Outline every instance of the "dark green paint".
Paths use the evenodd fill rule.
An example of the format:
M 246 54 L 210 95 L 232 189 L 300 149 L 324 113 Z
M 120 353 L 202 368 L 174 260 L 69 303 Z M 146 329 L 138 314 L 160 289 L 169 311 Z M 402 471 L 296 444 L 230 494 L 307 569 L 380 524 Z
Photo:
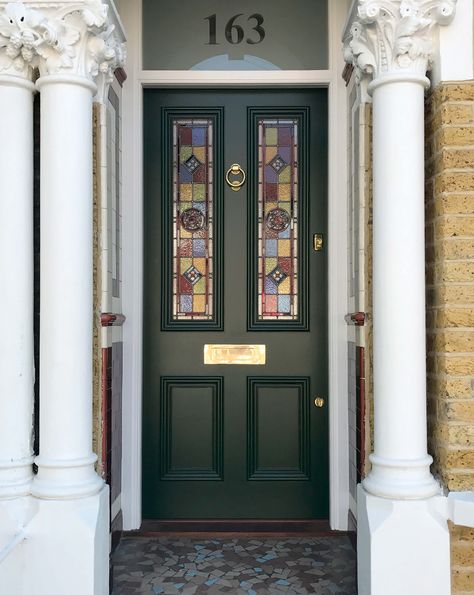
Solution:
M 327 265 L 325 252 L 315 253 L 309 248 L 311 234 L 326 231 L 327 110 L 325 89 L 308 91 L 222 90 L 171 91 L 145 90 L 145 105 L 145 287 L 143 469 L 143 514 L 145 518 L 179 519 L 206 518 L 289 519 L 328 518 L 328 406 L 320 410 L 313 405 L 314 395 L 328 396 L 327 371 Z M 169 244 L 161 239 L 164 211 L 162 201 L 162 134 L 165 109 L 170 113 L 178 109 L 191 114 L 197 109 L 209 113 L 223 109 L 223 144 L 221 174 L 233 163 L 238 163 L 249 173 L 251 141 L 247 133 L 250 114 L 270 110 L 308 112 L 308 144 L 307 193 L 309 210 L 306 241 L 308 281 L 307 327 L 275 329 L 273 324 L 247 331 L 251 318 L 246 304 L 250 277 L 247 243 L 250 214 L 253 210 L 252 180 L 238 193 L 225 186 L 222 239 L 225 274 L 222 290 L 222 330 L 202 329 L 189 333 L 161 329 L 163 285 L 162 250 Z M 267 345 L 267 364 L 263 366 L 204 366 L 203 347 L 205 343 L 261 343 Z M 219 391 L 222 395 L 221 407 L 217 404 Z

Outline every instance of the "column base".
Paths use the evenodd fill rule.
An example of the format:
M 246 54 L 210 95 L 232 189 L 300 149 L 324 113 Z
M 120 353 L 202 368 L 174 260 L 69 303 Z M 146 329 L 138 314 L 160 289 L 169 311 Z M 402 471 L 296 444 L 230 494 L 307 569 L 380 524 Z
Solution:
M 55 500 L 85 498 L 99 493 L 104 488 L 104 481 L 95 473 L 94 464 L 98 457 L 94 454 L 83 459 L 63 460 L 49 460 L 40 456 L 35 459 L 38 469 L 38 473 L 34 479 L 31 488 L 31 494 L 38 498 Z
M 109 488 L 105 485 L 100 493 L 88 498 L 59 501 L 24 498 L 24 504 L 29 514 L 24 513 L 21 523 L 10 510 L 9 518 L 4 511 L 6 503 L 0 503 L 0 549 L 10 542 L 24 525 L 25 539 L 16 545 L 0 565 L 0 584 L 4 594 L 27 595 L 109 595 Z M 3 521 L 11 519 L 8 524 Z
M 428 455 L 420 460 L 387 459 L 373 454 L 369 457 L 372 464 L 372 470 L 363 482 L 364 489 L 372 495 L 384 498 L 399 500 L 427 499 L 441 494 L 441 487 L 430 472 L 430 467 L 433 462 L 432 457 Z
M 33 457 L 29 457 L 21 460 L 11 461 L 4 461 L 0 460 L 0 500 L 17 498 L 29 495 L 33 478 Z
M 447 520 L 443 513 L 444 497 L 435 497 L 422 500 L 392 500 L 371 495 L 359 484 L 357 497 L 358 503 L 358 595 L 419 595 L 423 593 L 434 595 L 450 595 L 450 541 Z

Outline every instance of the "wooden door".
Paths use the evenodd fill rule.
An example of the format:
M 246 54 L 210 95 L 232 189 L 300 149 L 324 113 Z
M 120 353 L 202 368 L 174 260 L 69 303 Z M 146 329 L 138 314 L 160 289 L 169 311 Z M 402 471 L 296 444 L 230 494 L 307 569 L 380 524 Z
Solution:
M 247 90 L 145 91 L 144 108 L 145 192 L 145 244 L 143 480 L 143 516 L 150 519 L 325 519 L 328 515 L 327 263 L 325 250 L 314 251 L 314 234 L 325 233 L 327 213 L 327 106 L 325 89 L 299 91 Z M 314 405 L 317 395 L 326 400 L 321 408 Z

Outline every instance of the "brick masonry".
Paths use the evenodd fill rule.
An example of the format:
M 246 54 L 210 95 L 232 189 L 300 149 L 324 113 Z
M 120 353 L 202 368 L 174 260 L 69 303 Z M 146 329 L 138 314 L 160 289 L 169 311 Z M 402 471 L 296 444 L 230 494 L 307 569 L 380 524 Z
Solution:
M 94 290 L 93 295 L 94 322 L 93 333 L 93 450 L 98 456 L 97 470 L 100 476 L 104 476 L 102 447 L 103 443 L 102 436 L 103 419 L 102 412 L 102 360 L 101 337 L 101 325 L 100 321 L 101 305 L 100 299 L 101 295 L 100 237 L 100 171 L 100 105 L 94 102 L 93 111 L 93 286 Z
M 443 83 L 431 92 L 426 101 L 426 235 L 428 412 L 430 454 L 434 457 L 433 471 L 450 491 L 474 490 L 474 208 L 474 81 L 458 83 Z M 452 594 L 474 594 L 474 530 L 451 525 L 452 581 Z

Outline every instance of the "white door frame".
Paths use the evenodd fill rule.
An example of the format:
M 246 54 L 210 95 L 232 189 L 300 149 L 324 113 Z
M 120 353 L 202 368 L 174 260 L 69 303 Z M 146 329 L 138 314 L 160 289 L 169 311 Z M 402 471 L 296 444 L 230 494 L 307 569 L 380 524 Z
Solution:
M 330 525 L 333 530 L 346 530 L 349 506 L 347 328 L 344 317 L 347 311 L 347 114 L 346 89 L 341 75 L 344 65 L 341 36 L 348 13 L 348 0 L 329 0 L 329 70 L 311 71 L 206 72 L 202 71 L 143 71 L 141 61 L 141 0 L 116 0 L 128 39 L 127 80 L 124 85 L 122 118 L 123 122 L 123 309 L 127 318 L 124 328 L 123 440 L 122 503 L 125 530 L 138 529 L 141 522 L 142 407 L 143 275 L 143 126 L 142 113 L 143 91 L 145 87 L 319 87 L 328 87 L 329 120 L 328 125 L 329 138 L 328 231 L 328 275 L 329 387 L 330 497 Z

